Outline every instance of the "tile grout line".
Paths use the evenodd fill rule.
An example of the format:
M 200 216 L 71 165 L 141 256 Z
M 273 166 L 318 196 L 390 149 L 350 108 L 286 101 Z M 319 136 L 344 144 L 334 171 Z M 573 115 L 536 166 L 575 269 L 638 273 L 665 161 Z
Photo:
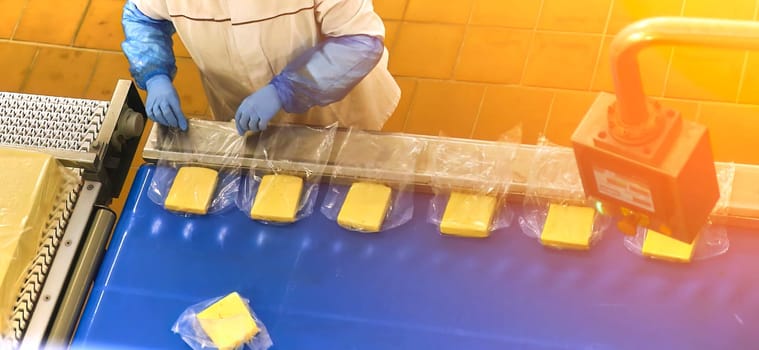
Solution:
M 407 0 L 404 5 L 400 18 L 400 19 L 396 20 L 399 22 L 398 27 L 395 34 L 395 38 L 392 47 L 396 46 L 400 40 L 402 29 L 408 21 L 407 22 L 405 18 L 409 5 L 409 1 Z M 389 54 L 392 55 L 391 47 L 387 48 Z M 388 70 L 390 65 L 390 63 L 388 60 Z
M 403 22 L 401 21 L 397 21 L 398 24 L 393 34 L 394 38 L 395 38 L 392 45 L 388 46 L 387 43 L 388 32 L 387 31 L 387 26 L 383 24 L 385 28 L 385 34 L 383 42 L 389 54 L 393 53 L 392 52 L 394 47 L 398 40 L 398 36 L 400 32 Z M 389 66 L 389 61 L 388 64 Z
M 88 14 L 90 7 L 92 4 L 92 0 L 88 0 L 81 17 L 74 32 L 69 46 L 74 47 L 75 45 L 76 40 L 78 36 L 82 26 Z
M 31 76 L 32 72 L 34 69 L 37 63 L 38 57 L 40 53 L 41 48 L 37 48 L 35 51 L 34 55 L 29 65 L 29 67 L 23 80 L 19 87 L 19 92 L 23 92 L 26 88 Z
M 661 93 L 659 97 L 666 97 L 668 88 L 669 82 L 671 75 L 675 53 L 675 47 L 670 47 L 668 55 L 667 68 L 666 68 L 663 86 Z M 683 0 L 680 10 L 680 17 L 684 16 L 685 12 L 686 4 L 687 0 Z
M 455 81 L 457 70 L 461 62 L 461 57 L 463 53 L 466 40 L 468 33 L 469 35 L 474 12 L 475 1 L 471 1 L 470 6 L 468 17 L 465 26 L 462 41 L 458 51 L 456 61 L 453 68 L 452 77 Z M 473 122 L 471 126 L 468 138 L 473 138 L 474 132 L 476 128 L 481 110 L 484 103 L 485 95 L 487 91 L 488 86 L 478 85 L 483 87 L 482 91 L 482 95 L 476 112 L 474 118 Z
M 557 93 L 553 92 L 547 113 L 546 118 L 542 132 L 542 136 L 547 139 L 547 135 L 549 123 L 551 116 L 553 113 L 554 105 L 557 98 Z
M 478 107 L 468 138 L 473 139 L 474 137 L 474 133 L 476 129 L 482 109 L 484 105 L 485 98 L 487 94 L 489 87 L 487 86 L 483 86 L 482 94 Z
M 404 3 L 400 18 L 398 20 L 399 24 L 396 30 L 394 42 L 392 46 L 397 46 L 402 36 L 403 28 L 410 21 L 406 21 L 405 17 L 409 6 L 409 0 L 405 0 L 407 1 Z M 388 60 L 388 64 L 387 69 L 390 70 L 391 68 L 391 64 L 394 60 Z M 387 49 L 390 56 L 392 57 L 393 53 L 389 47 Z M 387 36 L 387 33 L 384 34 Z
M 450 73 L 450 79 L 455 80 L 457 68 L 458 68 L 461 61 L 461 57 L 464 50 L 464 46 L 468 35 L 470 30 L 470 25 L 473 14 L 474 5 L 474 1 L 472 1 L 470 7 L 468 17 L 464 25 L 464 29 L 462 39 L 457 51 L 456 58 Z
M 696 105 L 696 117 L 695 115 L 696 122 L 701 122 L 701 116 L 703 104 L 702 102 L 697 102 Z
M 409 7 L 409 2 L 412 0 L 406 0 L 403 10 L 401 14 L 401 21 L 406 21 L 405 18 L 407 17 L 405 17 Z
M 82 92 L 82 96 L 86 96 L 87 91 L 89 90 L 96 75 L 96 73 L 102 57 L 102 53 L 98 53 L 94 62 L 92 72 L 91 72 L 87 83 L 84 88 Z
M 413 109 L 416 98 L 417 93 L 419 86 L 419 80 L 417 79 L 413 79 L 414 81 L 414 87 L 410 97 L 411 100 L 410 100 L 408 109 L 405 114 L 404 119 L 404 121 L 401 130 L 403 132 L 405 132 L 408 125 L 409 118 Z
M 748 72 L 749 51 L 745 51 L 743 55 L 743 60 L 741 72 L 739 79 L 735 98 L 733 103 L 739 104 L 740 102 L 741 94 L 744 86 L 746 75 L 747 70 Z
M 667 54 L 667 61 L 662 89 L 658 97 L 668 97 L 667 93 L 667 86 L 668 86 L 674 59 L 674 48 L 669 48 Z
M 608 30 L 613 12 L 613 9 L 615 5 L 615 0 L 611 0 L 610 3 L 609 8 L 607 12 L 607 16 L 602 33 L 601 41 L 599 46 L 595 64 L 591 76 L 588 86 L 587 91 L 593 91 L 593 87 L 598 75 L 599 70 L 599 66 L 601 65 L 602 56 L 605 43 L 608 38 Z M 608 44 L 611 45 L 611 43 Z
M 26 0 L 20 12 L 10 36 L 9 41 L 14 39 L 17 31 L 19 27 L 24 14 L 25 13 L 29 3 L 29 0 Z
M 23 45 L 29 45 L 37 47 L 54 48 L 73 50 L 80 51 L 90 52 L 94 52 L 98 53 L 100 52 L 115 53 L 121 53 L 121 50 L 98 49 L 81 47 L 75 47 L 67 45 L 54 44 L 39 42 L 20 40 L 0 39 L 0 44 L 5 42 Z
M 519 80 L 518 85 L 524 85 L 524 82 L 531 55 L 534 48 L 540 19 L 544 10 L 545 0 L 541 0 L 537 14 L 531 31 L 531 35 L 530 42 L 528 47 L 526 56 L 522 68 L 522 73 Z
M 736 96 L 734 101 L 736 104 L 740 104 L 741 97 L 743 90 L 746 78 L 749 63 L 750 51 L 746 50 L 744 53 L 744 57 L 743 62 L 741 73 L 739 80 Z M 755 1 L 754 10 L 752 20 L 757 21 L 757 16 L 759 12 L 759 1 Z

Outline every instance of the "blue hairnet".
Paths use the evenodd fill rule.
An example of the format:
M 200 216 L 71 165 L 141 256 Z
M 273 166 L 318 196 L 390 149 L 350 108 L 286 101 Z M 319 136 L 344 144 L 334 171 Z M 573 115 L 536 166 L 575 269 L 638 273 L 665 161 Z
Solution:
M 152 19 L 141 12 L 132 1 L 127 1 L 123 9 L 122 23 L 126 39 L 122 44 L 122 49 L 130 64 L 130 71 L 138 87 L 145 89 L 145 84 L 151 78 L 157 75 L 166 75 L 173 80 L 177 69 L 172 44 L 172 34 L 176 31 L 171 21 Z
M 381 39 L 366 35 L 350 35 L 338 37 L 329 37 L 290 62 L 281 73 L 274 77 L 271 84 L 276 88 L 285 110 L 290 113 L 303 113 L 315 105 L 324 106 L 342 99 L 376 66 L 384 51 L 384 45 Z

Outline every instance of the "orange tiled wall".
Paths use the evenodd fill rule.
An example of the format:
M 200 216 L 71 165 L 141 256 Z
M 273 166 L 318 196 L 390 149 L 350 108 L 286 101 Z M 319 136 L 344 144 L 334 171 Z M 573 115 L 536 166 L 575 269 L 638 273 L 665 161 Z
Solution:
M 571 133 L 599 91 L 613 91 L 608 58 L 608 46 L 615 33 L 634 20 L 652 16 L 693 16 L 756 20 L 758 2 L 753 0 L 381 0 L 374 0 L 375 6 L 385 21 L 391 57 L 391 69 L 404 91 L 403 103 L 388 127 L 409 132 L 492 139 L 518 123 L 522 123 L 525 142 L 534 142 L 541 132 L 561 144 L 568 144 Z M 648 94 L 681 111 L 687 118 L 699 120 L 710 127 L 715 155 L 720 160 L 759 164 L 759 138 L 754 136 L 759 129 L 759 53 L 685 48 L 661 48 L 644 51 L 641 60 L 644 84 Z
M 123 0 L 68 0 L 64 2 L 48 0 L 1 0 L 0 8 L 0 90 L 99 99 L 109 99 L 118 78 L 130 78 L 127 61 L 120 52 L 120 44 L 123 38 L 120 22 Z M 191 115 L 207 115 L 208 106 L 203 94 L 200 80 L 196 69 L 185 49 L 177 42 L 178 68 L 184 72 L 176 78 L 184 109 Z
M 609 41 L 623 26 L 636 19 L 657 15 L 705 16 L 756 20 L 757 0 L 375 0 L 375 7 L 385 21 L 391 57 L 390 67 L 404 93 L 400 106 L 385 128 L 391 131 L 494 139 L 518 123 L 522 123 L 525 142 L 534 142 L 539 134 L 544 133 L 557 142 L 567 144 L 570 134 L 598 92 L 612 90 L 607 53 Z M 117 78 L 129 78 L 126 61 L 118 50 L 121 41 L 120 14 L 124 0 L 68 0 L 64 2 L 50 0 L 1 0 L 0 5 L 0 90 L 103 99 L 108 99 Z M 681 111 L 686 117 L 706 123 L 711 129 L 716 158 L 725 161 L 759 163 L 759 145 L 754 134 L 759 124 L 759 53 L 680 48 L 650 49 L 642 55 L 642 68 L 647 92 Z M 196 68 L 179 42 L 177 46 L 179 74 L 176 81 L 186 113 L 198 116 L 208 115 L 208 109 Z

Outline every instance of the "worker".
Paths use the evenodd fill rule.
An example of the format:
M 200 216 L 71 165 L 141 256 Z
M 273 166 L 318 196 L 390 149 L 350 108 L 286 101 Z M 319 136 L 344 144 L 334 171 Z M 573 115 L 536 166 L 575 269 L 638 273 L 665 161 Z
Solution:
M 234 119 L 239 133 L 264 130 L 274 117 L 278 122 L 317 125 L 333 124 L 379 131 L 396 107 L 400 96 L 400 89 L 387 69 L 388 53 L 384 45 L 384 25 L 373 9 L 372 0 L 278 0 L 232 1 L 128 0 L 124 7 L 122 21 L 125 37 L 122 48 L 130 64 L 130 71 L 138 87 L 147 90 L 146 112 L 149 118 L 160 124 L 185 130 L 188 126 L 173 82 L 176 72 L 172 35 L 176 32 L 199 69 L 213 118 L 217 120 Z

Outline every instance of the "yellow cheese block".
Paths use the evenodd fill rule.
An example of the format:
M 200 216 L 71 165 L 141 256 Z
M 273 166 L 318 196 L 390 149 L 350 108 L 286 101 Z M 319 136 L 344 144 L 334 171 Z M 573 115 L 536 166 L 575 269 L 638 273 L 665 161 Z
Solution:
M 174 180 L 171 188 L 164 203 L 164 207 L 168 210 L 202 215 L 207 213 L 210 204 L 216 187 L 218 174 L 216 170 L 200 167 L 185 166 L 180 168 Z
M 358 182 L 352 184 L 339 213 L 337 219 L 339 225 L 346 228 L 366 232 L 376 232 L 380 231 L 389 207 L 391 194 L 392 192 L 391 188 L 385 185 L 373 183 Z
M 457 192 L 452 192 L 449 199 L 441 221 L 440 228 L 441 233 L 452 235 L 467 237 L 485 237 L 489 236 L 491 223 L 495 210 L 496 202 L 496 197 L 483 195 L 468 194 Z
M 219 350 L 235 350 L 255 337 L 260 331 L 247 306 L 238 293 L 233 292 L 197 314 L 196 317 L 202 329 Z
M 303 182 L 302 178 L 296 176 L 276 174 L 277 175 L 267 175 L 263 177 L 258 189 L 250 214 L 251 218 L 259 220 L 286 223 L 295 221 L 298 208 L 303 187 Z
M 543 245 L 561 248 L 576 249 L 589 249 L 592 235 L 595 212 L 593 208 L 554 204 L 550 204 L 545 223 L 540 238 Z
M 5 331 L 8 326 L 7 320 L 18 293 L 26 267 L 30 264 L 36 255 L 37 247 L 45 229 L 48 217 L 55 207 L 56 199 L 63 186 L 63 170 L 51 156 L 36 152 L 6 148 L 0 148 L 0 230 L 0 331 Z
M 642 248 L 642 253 L 644 256 L 666 260 L 686 263 L 691 261 L 693 256 L 695 244 L 698 238 L 689 244 L 652 230 L 648 230 Z

